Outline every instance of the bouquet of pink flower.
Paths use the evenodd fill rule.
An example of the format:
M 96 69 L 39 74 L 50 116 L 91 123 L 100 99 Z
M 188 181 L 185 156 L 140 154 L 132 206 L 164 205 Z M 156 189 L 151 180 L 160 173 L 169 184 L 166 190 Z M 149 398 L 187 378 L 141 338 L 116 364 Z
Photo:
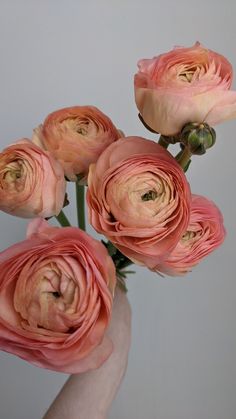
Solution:
M 225 234 L 221 212 L 211 200 L 192 193 L 185 173 L 195 155 L 202 155 L 214 145 L 216 136 L 212 125 L 236 117 L 236 92 L 231 91 L 232 67 L 226 58 L 197 44 L 190 48 L 178 48 L 154 58 L 141 60 L 138 64 L 139 70 L 134 79 L 135 97 L 140 119 L 149 131 L 160 134 L 158 142 L 136 136 L 125 136 L 106 115 L 93 106 L 76 106 L 52 112 L 34 131 L 31 139 L 22 139 L 13 143 L 0 153 L 0 209 L 12 215 L 33 219 L 28 225 L 27 238 L 0 253 L 0 349 L 14 354 L 40 367 L 70 373 L 78 373 L 97 368 L 111 355 L 113 346 L 106 333 L 111 317 L 116 284 L 126 290 L 127 267 L 136 262 L 161 275 L 179 276 L 186 274 L 205 257 L 222 244 Z M 69 204 L 65 184 L 70 181 L 76 184 L 78 227 L 72 227 L 62 208 Z M 84 197 L 85 187 L 89 222 L 97 232 L 107 237 L 99 242 L 85 232 L 85 208 Z M 179 152 L 174 156 L 167 149 L 171 144 L 179 145 Z M 50 226 L 50 217 L 56 217 L 62 227 Z

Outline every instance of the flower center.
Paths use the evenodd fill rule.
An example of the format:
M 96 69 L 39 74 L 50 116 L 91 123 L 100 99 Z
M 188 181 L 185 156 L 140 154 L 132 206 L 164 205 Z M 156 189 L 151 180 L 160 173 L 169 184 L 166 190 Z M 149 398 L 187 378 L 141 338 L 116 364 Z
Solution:
M 12 170 L 10 169 L 5 172 L 3 178 L 4 176 L 4 180 L 8 183 L 16 182 L 15 181 L 15 180 L 20 178 L 21 176 L 21 171 L 19 170 Z
M 141 196 L 143 202 L 144 201 L 150 201 L 150 200 L 154 201 L 158 196 L 158 194 L 156 190 L 150 190 Z
M 179 78 L 183 81 L 186 82 L 191 83 L 193 76 L 195 72 L 194 70 L 188 70 L 184 71 L 179 74 Z
M 84 127 L 79 127 L 78 129 L 77 127 L 77 131 L 76 129 L 77 133 L 78 133 L 82 135 L 87 135 L 88 132 L 86 128 Z
M 59 292 L 55 291 L 56 292 L 52 292 L 53 297 L 55 297 L 57 299 L 61 297 L 61 294 Z
M 66 128 L 83 136 L 88 136 L 90 132 L 91 126 L 90 128 L 90 124 L 88 120 L 84 119 L 77 118 L 75 117 L 76 118 L 71 118 L 67 119 L 61 123 L 66 127 Z
M 16 160 L 7 164 L 1 172 L 0 179 L 0 187 L 2 188 L 13 189 L 19 191 L 21 191 L 23 187 L 24 179 L 24 171 L 22 163 L 20 160 Z
M 196 232 L 192 231 L 186 231 L 183 235 L 181 239 L 181 241 L 183 244 L 192 239 L 196 236 Z

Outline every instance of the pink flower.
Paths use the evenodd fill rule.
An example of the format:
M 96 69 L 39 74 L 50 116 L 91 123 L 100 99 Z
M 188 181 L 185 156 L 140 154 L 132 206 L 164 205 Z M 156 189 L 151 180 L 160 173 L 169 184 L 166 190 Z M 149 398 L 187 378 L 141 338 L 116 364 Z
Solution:
M 68 373 L 77 373 L 99 367 L 108 357 L 112 351 L 112 343 L 108 338 L 104 337 L 111 315 L 114 288 L 116 283 L 115 270 L 112 260 L 103 245 L 77 228 L 70 227 L 64 228 L 51 227 L 43 219 L 36 219 L 29 224 L 28 239 L 7 249 L 0 254 L 0 349 L 12 353 L 40 367 Z
M 90 222 L 96 230 L 110 239 L 120 251 L 134 261 L 144 264 L 152 269 L 164 257 L 171 252 L 178 242 L 189 223 L 190 207 L 190 189 L 182 169 L 168 151 L 152 141 L 137 137 L 128 137 L 119 140 L 108 147 L 99 158 L 96 164 L 91 165 L 89 170 L 87 201 L 89 209 Z
M 104 149 L 110 144 L 118 139 L 121 135 L 108 117 L 95 107 L 91 106 L 74 106 L 56 111 L 48 115 L 43 125 L 36 129 L 33 139 L 36 143 L 41 144 L 48 150 L 52 152 L 55 158 L 60 161 L 63 167 L 67 178 L 74 181 L 77 180 L 77 176 L 87 179 L 88 170 L 90 164 L 95 162 Z
M 236 117 L 236 92 L 229 90 L 231 86 L 233 73 L 231 64 L 222 55 L 204 48 L 198 41 L 194 46 L 189 48 L 177 47 L 171 51 L 161 55 L 152 59 L 143 59 L 138 62 L 139 71 L 135 76 L 134 82 L 135 88 L 135 98 L 137 106 L 146 124 L 158 132 L 164 135 L 173 135 L 178 134 L 186 123 L 191 122 L 207 122 L 210 126 Z
M 1 210 L 13 215 L 25 218 L 30 218 L 39 216 L 44 217 L 48 217 L 58 215 L 63 206 L 65 195 L 66 184 L 62 167 L 53 157 L 49 152 L 43 150 L 35 145 L 29 139 L 21 139 L 23 140 L 9 146 L 0 153 L 0 210 Z
M 192 205 L 189 226 L 176 247 L 168 258 L 155 268 L 156 270 L 174 276 L 182 275 L 188 272 L 205 257 L 212 252 L 222 244 L 226 234 L 223 223 L 223 218 L 219 210 L 213 202 L 204 197 L 196 195 L 193 195 L 192 200 Z

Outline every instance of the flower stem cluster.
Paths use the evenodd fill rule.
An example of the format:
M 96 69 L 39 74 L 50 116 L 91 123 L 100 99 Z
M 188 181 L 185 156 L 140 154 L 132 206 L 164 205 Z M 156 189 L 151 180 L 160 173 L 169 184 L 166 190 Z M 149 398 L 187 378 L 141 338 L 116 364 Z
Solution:
M 99 367 L 111 354 L 113 346 L 106 332 L 111 318 L 116 283 L 126 292 L 126 276 L 133 272 L 126 269 L 134 262 L 158 273 L 178 276 L 186 274 L 206 256 L 222 244 L 225 234 L 222 215 L 214 203 L 205 197 L 193 194 L 184 172 L 188 169 L 193 155 L 202 155 L 215 144 L 216 136 L 212 125 L 236 117 L 236 92 L 230 91 L 232 80 L 232 67 L 226 58 L 196 43 L 192 48 L 179 48 L 151 59 L 140 60 L 134 82 L 136 102 L 140 119 L 149 132 L 160 135 L 159 142 L 137 136 L 125 136 L 104 113 L 92 106 L 74 106 L 54 111 L 35 129 L 31 140 L 25 139 L 15 142 L 0 153 L 0 209 L 12 215 L 34 219 L 29 225 L 26 239 L 3 251 L 0 255 L 0 348 L 19 356 L 38 366 L 68 373 L 78 373 Z M 69 180 L 75 183 L 78 227 L 73 227 L 62 209 L 68 204 L 66 185 Z M 86 233 L 85 212 L 90 225 L 108 240 L 97 241 Z M 166 149 L 175 144 L 180 144 L 181 150 L 175 157 Z M 46 221 L 55 216 L 62 228 L 53 227 Z

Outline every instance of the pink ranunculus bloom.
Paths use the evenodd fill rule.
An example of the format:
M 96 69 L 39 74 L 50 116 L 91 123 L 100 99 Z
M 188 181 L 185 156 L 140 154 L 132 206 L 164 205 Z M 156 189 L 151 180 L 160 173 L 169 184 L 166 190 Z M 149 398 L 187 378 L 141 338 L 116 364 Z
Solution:
M 168 151 L 154 142 L 138 137 L 128 137 L 119 140 L 108 147 L 99 158 L 96 164 L 91 165 L 88 178 L 88 188 L 87 199 L 90 222 L 97 232 L 101 233 L 108 237 L 120 251 L 132 260 L 152 268 L 161 260 L 169 254 L 177 244 L 189 223 L 191 195 L 188 183 L 182 169 Z
M 6 148 L 0 154 L 0 210 L 15 216 L 26 218 L 41 217 L 50 217 L 59 214 L 64 204 L 66 185 L 63 168 L 54 158 L 51 153 L 43 150 L 27 139 L 23 139 Z
M 134 79 L 135 93 L 136 104 L 145 123 L 153 129 L 162 134 L 168 136 L 178 134 L 186 123 L 193 122 L 207 122 L 210 126 L 236 117 L 236 92 L 229 90 L 231 86 L 233 73 L 231 65 L 225 57 L 204 47 L 197 41 L 194 46 L 189 48 L 177 47 L 171 51 L 153 58 L 140 60 L 138 63 L 139 70 Z
M 192 205 L 189 226 L 176 247 L 168 258 L 156 267 L 157 271 L 173 276 L 179 276 L 188 272 L 205 257 L 212 252 L 222 244 L 224 240 L 226 232 L 224 227 L 222 214 L 214 203 L 203 196 L 193 195 L 192 200 Z
M 90 164 L 96 162 L 99 156 L 107 146 L 121 137 L 121 133 L 116 128 L 110 119 L 96 107 L 90 106 L 75 106 L 58 110 L 48 115 L 43 124 L 34 130 L 33 141 L 41 145 L 48 150 L 52 152 L 56 159 L 60 161 L 64 169 L 66 177 L 72 181 L 76 181 L 78 176 L 84 180 L 86 180 Z
M 77 228 L 71 227 L 61 228 L 51 227 L 43 219 L 36 219 L 29 224 L 28 239 L 13 246 L 0 253 L 0 349 L 12 353 L 40 367 L 67 373 L 79 373 L 98 367 L 108 358 L 112 351 L 112 341 L 104 335 L 111 317 L 114 289 L 116 281 L 115 268 L 111 258 L 106 251 L 105 246 Z

